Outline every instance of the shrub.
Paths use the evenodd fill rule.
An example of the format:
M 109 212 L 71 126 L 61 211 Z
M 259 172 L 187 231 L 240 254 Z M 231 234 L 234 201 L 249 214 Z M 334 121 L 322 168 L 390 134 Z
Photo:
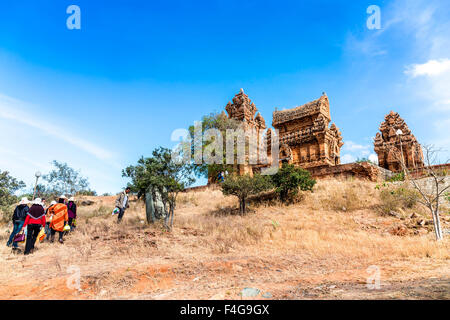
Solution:
M 404 181 L 405 180 L 405 176 L 404 172 L 399 172 L 401 173 L 396 174 L 390 178 L 386 180 L 389 182 L 391 182 Z
M 386 214 L 392 211 L 398 210 L 400 208 L 404 209 L 411 208 L 415 206 L 420 196 L 416 190 L 409 188 L 405 186 L 388 186 L 382 189 L 380 195 L 381 204 L 380 207 L 382 213 Z
M 279 204 L 279 197 L 278 193 L 274 190 L 270 190 L 268 191 L 262 192 L 258 194 L 254 195 L 248 197 L 248 203 L 249 203 L 256 206 L 256 207 L 263 206 L 275 206 Z
M 356 210 L 365 205 L 361 198 L 361 189 L 358 188 L 358 184 L 352 183 L 348 181 L 343 185 L 337 189 L 330 190 L 326 198 L 321 200 L 322 207 L 327 208 L 338 211 L 349 211 Z
M 21 181 L 19 181 L 13 177 L 8 174 L 10 173 L 6 171 L 2 172 L 0 169 L 0 208 L 1 218 L 4 222 L 9 221 L 12 215 L 13 211 L 13 206 L 18 200 L 15 194 L 16 191 L 20 189 L 25 187 L 25 184 Z
M 82 196 L 97 196 L 97 192 L 93 190 L 88 189 L 86 190 L 82 190 L 76 193 L 78 194 L 75 195 Z
M 402 188 L 398 188 L 396 193 L 398 194 L 401 200 L 402 204 L 404 208 L 411 208 L 415 206 L 417 202 L 420 197 L 420 195 L 417 190 L 414 189 L 401 187 Z
M 311 178 L 311 174 L 306 170 L 299 168 L 294 167 L 294 165 L 285 163 L 282 167 L 275 175 L 271 176 L 272 182 L 275 187 L 275 189 L 279 196 L 281 201 L 285 201 L 294 197 L 298 193 L 299 189 L 303 191 L 311 191 L 316 183 L 316 181 Z
M 377 165 L 376 164 L 376 163 L 372 161 L 365 157 L 361 158 L 356 158 L 358 159 L 354 162 L 359 163 L 367 162 L 369 163 Z
M 401 203 L 400 198 L 394 195 L 396 194 L 390 190 L 386 189 L 382 189 L 380 195 L 381 204 L 380 207 L 381 211 L 383 214 L 387 214 L 392 211 L 398 210 L 399 207 L 400 209 Z
M 222 184 L 222 191 L 224 195 L 233 195 L 239 198 L 239 207 L 241 215 L 246 213 L 246 206 L 247 200 L 249 196 L 258 194 L 264 191 L 270 190 L 273 186 L 271 180 L 269 176 L 260 175 L 256 175 L 252 177 L 250 175 L 238 176 L 230 175 L 232 176 L 228 176 Z

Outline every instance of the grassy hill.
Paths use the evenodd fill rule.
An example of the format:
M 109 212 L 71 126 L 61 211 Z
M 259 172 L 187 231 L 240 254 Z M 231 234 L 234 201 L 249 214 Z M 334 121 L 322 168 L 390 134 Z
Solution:
M 0 248 L 0 299 L 241 299 L 240 292 L 247 287 L 260 289 L 259 300 L 263 294 L 274 299 L 396 299 L 450 298 L 450 242 L 447 237 L 440 243 L 436 243 L 426 211 L 415 203 L 411 208 L 398 206 L 393 213 L 381 210 L 386 204 L 375 183 L 353 180 L 323 180 L 318 183 L 313 193 L 303 193 L 294 205 L 284 205 L 274 201 L 253 203 L 250 214 L 242 216 L 236 214 L 237 200 L 233 197 L 224 197 L 219 189 L 189 192 L 181 195 L 175 217 L 173 233 L 166 232 L 161 224 L 146 226 L 143 202 L 133 201 L 130 210 L 126 212 L 123 224 L 117 225 L 111 214 L 114 204 L 114 197 L 85 197 L 95 203 L 89 206 L 79 206 L 78 229 L 67 237 L 64 245 L 44 243 L 38 245 L 36 252 L 29 256 L 14 254 L 5 245 Z M 381 289 L 372 291 L 367 288 L 367 280 L 374 268 L 380 271 Z M 74 267 L 80 270 L 81 291 L 73 290 L 67 282 Z M 443 228 L 449 230 L 450 216 L 447 209 L 443 214 Z M 1 239 L 5 244 L 10 228 L 5 225 L 0 230 Z

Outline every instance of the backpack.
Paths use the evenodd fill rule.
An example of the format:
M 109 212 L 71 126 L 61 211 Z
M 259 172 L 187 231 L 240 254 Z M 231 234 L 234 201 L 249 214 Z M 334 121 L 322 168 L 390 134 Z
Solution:
M 24 206 L 20 206 L 16 207 L 16 208 L 13 215 L 13 219 L 14 221 L 21 220 L 25 220 L 26 217 L 29 211 L 29 207 L 26 205 L 22 205 Z
M 74 202 L 70 202 L 68 205 L 68 210 L 72 211 L 72 212 L 76 213 L 76 204 Z

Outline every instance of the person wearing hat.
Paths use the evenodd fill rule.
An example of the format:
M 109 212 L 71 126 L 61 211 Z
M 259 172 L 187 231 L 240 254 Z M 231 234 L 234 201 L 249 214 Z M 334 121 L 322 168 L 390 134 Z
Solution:
M 46 240 L 50 241 L 50 233 L 51 235 L 50 227 L 50 223 L 52 219 L 52 215 L 50 210 L 53 206 L 57 204 L 57 202 L 56 201 L 52 201 L 50 204 L 50 205 L 46 210 L 46 227 L 45 225 Z
M 51 234 L 50 241 L 54 243 L 54 237 L 56 232 L 60 233 L 59 234 L 59 243 L 63 243 L 64 228 L 68 221 L 68 211 L 67 206 L 65 203 L 66 198 L 63 194 L 59 199 L 58 203 L 49 208 L 48 212 L 52 216 L 50 224 L 50 232 Z
M 75 227 L 75 220 L 77 216 L 77 208 L 74 197 L 70 197 L 72 198 L 69 198 L 67 207 L 68 207 L 69 226 L 71 227 L 71 231 L 73 231 Z
M 29 207 L 28 206 L 29 202 L 28 198 L 24 197 L 23 197 L 19 203 L 19 205 L 15 208 L 14 213 L 12 217 L 13 225 L 13 230 L 10 235 L 7 245 L 8 247 L 12 245 L 13 249 L 17 249 L 18 247 L 18 243 L 13 241 L 15 236 L 22 228 L 24 224 L 26 218 L 29 211 Z
M 22 230 L 27 226 L 27 235 L 24 254 L 28 255 L 33 249 L 39 233 L 42 227 L 45 227 L 46 218 L 45 217 L 45 211 L 41 199 L 37 198 L 33 203 L 28 213 L 23 226 Z

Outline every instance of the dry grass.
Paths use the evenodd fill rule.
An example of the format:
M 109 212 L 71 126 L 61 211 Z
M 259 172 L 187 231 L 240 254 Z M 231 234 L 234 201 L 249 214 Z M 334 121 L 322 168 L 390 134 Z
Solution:
M 227 253 L 234 249 L 238 251 L 251 247 L 255 254 L 261 250 L 290 250 L 308 253 L 317 257 L 335 256 L 344 259 L 368 259 L 372 260 L 432 257 L 445 260 L 450 258 L 449 243 L 436 244 L 431 235 L 424 236 L 398 237 L 387 233 L 388 227 L 395 224 L 395 219 L 380 216 L 377 211 L 380 204 L 380 192 L 375 189 L 375 183 L 362 181 L 329 180 L 320 182 L 313 193 L 303 193 L 304 199 L 300 204 L 289 206 L 279 205 L 260 209 L 246 216 L 217 216 L 201 210 L 196 215 L 189 211 L 189 206 L 185 207 L 177 221 L 178 227 L 195 229 L 204 236 L 204 244 L 210 247 L 214 253 Z M 219 192 L 215 191 L 211 193 L 206 192 L 190 195 L 198 203 L 202 203 L 201 199 L 207 196 L 208 202 L 219 204 L 224 209 L 236 208 L 237 203 L 233 197 L 225 197 Z M 375 227 L 376 232 L 367 231 L 367 227 Z
M 5 246 L 0 249 L 0 258 L 6 262 L 0 265 L 0 284 L 6 285 L 31 275 L 36 267 L 43 271 L 39 274 L 41 280 L 65 276 L 67 267 L 71 265 L 81 266 L 83 277 L 82 283 L 95 297 L 110 298 L 130 294 L 130 290 L 149 277 L 155 278 L 142 271 L 137 272 L 138 266 L 163 265 L 168 263 L 175 268 L 178 264 L 190 271 L 178 271 L 177 277 L 185 276 L 185 272 L 204 275 L 201 266 L 204 262 L 230 259 L 263 260 L 265 265 L 276 265 L 291 277 L 312 275 L 329 270 L 351 270 L 372 265 L 397 265 L 400 270 L 396 276 L 406 278 L 417 277 L 421 274 L 416 265 L 426 262 L 430 266 L 430 274 L 448 272 L 448 261 L 450 257 L 450 241 L 446 239 L 440 243 L 435 242 L 432 234 L 417 236 L 408 235 L 401 237 L 389 234 L 388 230 L 402 221 L 397 218 L 379 215 L 380 191 L 375 189 L 375 183 L 359 181 L 326 180 L 319 182 L 313 193 L 307 192 L 300 196 L 301 202 L 291 205 L 275 204 L 264 206 L 254 206 L 247 216 L 233 215 L 238 205 L 236 198 L 231 196 L 225 197 L 219 189 L 180 194 L 172 233 L 167 233 L 161 224 L 146 225 L 143 202 L 134 202 L 131 209 L 126 212 L 123 223 L 117 226 L 116 217 L 111 217 L 113 198 L 98 198 L 94 206 L 80 207 L 78 229 L 67 238 L 65 245 L 42 243 L 33 255 L 27 257 L 12 254 Z M 292 260 L 309 262 L 298 271 Z M 158 276 L 166 286 L 172 286 L 171 279 Z M 0 233 L 1 240 L 6 241 L 7 229 L 3 228 Z M 159 284 L 152 284 L 152 290 L 160 290 Z M 16 273 L 18 264 L 22 266 L 20 274 Z
M 388 214 L 393 211 L 404 210 L 411 209 L 415 207 L 420 199 L 420 195 L 418 191 L 409 186 L 405 183 L 383 187 L 380 191 L 380 212 L 384 214 Z
M 359 180 L 355 180 L 351 179 L 347 180 L 330 180 L 321 181 L 316 187 L 315 190 L 306 200 L 306 204 L 310 207 L 317 210 L 351 211 L 366 208 L 371 208 L 375 203 L 374 199 L 376 198 L 375 184 Z

